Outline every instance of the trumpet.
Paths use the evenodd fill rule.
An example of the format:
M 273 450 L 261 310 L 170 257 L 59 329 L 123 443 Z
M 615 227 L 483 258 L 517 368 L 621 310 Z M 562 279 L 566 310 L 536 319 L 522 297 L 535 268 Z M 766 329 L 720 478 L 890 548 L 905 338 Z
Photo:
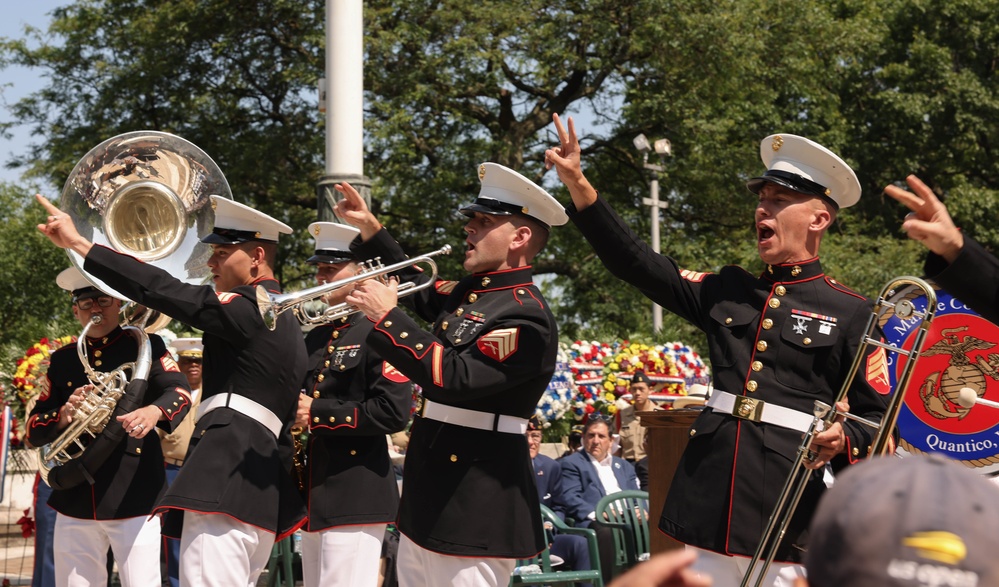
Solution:
M 873 345 L 896 354 L 900 360 L 905 359 L 893 393 L 880 422 L 866 420 L 820 401 L 814 401 L 813 422 L 804 436 L 791 470 L 762 536 L 760 543 L 739 586 L 761 585 L 773 561 L 793 515 L 805 491 L 811 472 L 803 463 L 813 457 L 810 446 L 814 435 L 828 427 L 840 416 L 850 419 L 877 431 L 871 446 L 870 455 L 884 455 L 892 445 L 892 432 L 896 426 L 906 390 L 926 340 L 937 308 L 936 293 L 932 286 L 917 277 L 899 277 L 886 284 L 879 295 L 853 363 L 835 401 L 837 403 L 844 400 L 861 365 L 865 362 L 868 348 Z M 878 326 L 893 314 L 899 319 L 912 322 L 914 334 L 912 347 L 907 349 L 882 342 L 878 334 Z M 926 299 L 925 309 L 919 309 L 912 301 L 920 292 Z M 758 564 L 760 568 L 759 574 L 753 577 Z
M 382 264 L 379 257 L 361 263 L 360 271 L 354 276 L 294 292 L 276 294 L 269 292 L 262 286 L 257 286 L 256 293 L 258 308 L 266 326 L 271 330 L 275 329 L 277 316 L 290 309 L 302 325 L 326 324 L 358 312 L 358 308 L 344 302 L 327 307 L 321 312 L 310 311 L 305 304 L 324 297 L 335 290 L 369 279 L 385 279 L 391 274 L 414 265 L 425 264 L 429 269 L 429 278 L 421 284 L 409 281 L 398 284 L 398 292 L 400 297 L 412 294 L 427 288 L 434 283 L 438 273 L 437 263 L 431 258 L 438 255 L 449 255 L 452 249 L 450 245 L 445 245 L 438 250 L 410 259 L 386 266 Z

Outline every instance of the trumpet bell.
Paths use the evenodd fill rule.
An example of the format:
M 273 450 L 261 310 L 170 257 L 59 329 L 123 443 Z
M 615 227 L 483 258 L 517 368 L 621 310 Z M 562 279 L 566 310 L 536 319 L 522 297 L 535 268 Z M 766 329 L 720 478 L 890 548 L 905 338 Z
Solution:
M 60 206 L 71 218 L 80 234 L 94 242 L 155 265 L 187 283 L 204 284 L 211 275 L 206 263 L 211 247 L 200 242 L 200 238 L 209 233 L 214 226 L 214 212 L 210 202 L 211 194 L 232 199 L 231 190 L 219 167 L 204 151 L 181 137 L 158 131 L 137 131 L 119 135 L 106 140 L 89 151 L 77 164 L 69 176 L 62 192 Z M 99 289 L 117 297 L 124 296 L 83 270 L 83 258 L 69 250 L 70 261 Z

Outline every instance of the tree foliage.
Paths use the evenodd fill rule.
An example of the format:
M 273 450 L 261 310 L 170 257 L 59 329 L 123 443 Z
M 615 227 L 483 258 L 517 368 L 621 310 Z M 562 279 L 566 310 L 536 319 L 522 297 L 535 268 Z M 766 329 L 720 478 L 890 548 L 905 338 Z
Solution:
M 366 174 L 373 178 L 374 210 L 413 255 L 464 240 L 456 207 L 477 193 L 477 164 L 490 160 L 518 169 L 566 201 L 568 195 L 542 167 L 542 151 L 553 144 L 552 113 L 574 115 L 582 133 L 584 166 L 591 181 L 640 234 L 649 234 L 648 173 L 631 142 L 636 133 L 671 139 L 675 154 L 662 163 L 662 249 L 693 270 L 715 270 L 729 263 L 760 270 L 751 228 L 754 200 L 744 181 L 760 173 L 759 140 L 774 132 L 807 135 L 837 152 L 855 168 L 865 193 L 860 204 L 843 212 L 822 245 L 826 271 L 862 293 L 872 296 L 894 274 L 919 274 L 922 250 L 897 231 L 903 209 L 880 194 L 884 185 L 918 173 L 946 198 L 959 225 L 989 246 L 997 246 L 997 134 L 996 49 L 999 43 L 999 0 L 639 0 L 627 3 L 598 0 L 572 0 L 554 4 L 537 0 L 370 0 L 365 3 Z M 46 72 L 49 85 L 13 106 L 11 123 L 31 125 L 38 148 L 12 162 L 58 187 L 82 153 L 109 136 L 142 127 L 174 132 L 199 145 L 221 165 L 237 197 L 302 229 L 316 217 L 314 187 L 322 174 L 324 120 L 315 108 L 315 85 L 323 69 L 324 2 L 279 0 L 79 0 L 54 12 L 50 30 L 0 44 L 0 64 L 28 65 Z M 655 340 L 696 339 L 690 327 L 668 315 L 661 335 L 651 333 L 651 303 L 610 276 L 575 229 L 559 227 L 536 265 L 565 337 L 610 336 Z M 313 242 L 301 233 L 281 248 L 285 285 L 300 288 L 308 271 L 301 263 Z M 456 258 L 442 261 L 445 275 L 460 272 Z

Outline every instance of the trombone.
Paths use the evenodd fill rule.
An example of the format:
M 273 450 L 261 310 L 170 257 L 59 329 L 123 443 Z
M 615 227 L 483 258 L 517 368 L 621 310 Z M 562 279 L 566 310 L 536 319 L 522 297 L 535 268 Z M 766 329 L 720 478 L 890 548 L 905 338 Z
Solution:
M 395 272 L 420 264 L 426 264 L 429 268 L 429 278 L 420 284 L 409 281 L 398 284 L 398 291 L 400 298 L 425 289 L 435 282 L 438 272 L 437 264 L 431 257 L 438 255 L 449 255 L 452 249 L 450 245 L 445 245 L 438 250 L 410 259 L 386 266 L 381 263 L 380 257 L 362 262 L 359 273 L 351 277 L 293 292 L 282 294 L 275 294 L 258 285 L 256 289 L 256 297 L 259 311 L 267 327 L 271 330 L 275 329 L 277 316 L 290 309 L 302 325 L 314 325 L 327 324 L 357 312 L 359 309 L 344 302 L 326 308 L 320 312 L 312 312 L 306 307 L 307 303 L 321 299 L 333 291 L 361 281 L 375 278 L 382 279 Z
M 853 363 L 833 405 L 815 400 L 812 423 L 803 439 L 789 475 L 740 586 L 745 587 L 751 584 L 758 587 L 762 584 L 799 502 L 805 490 L 811 471 L 803 465 L 812 456 L 810 445 L 815 434 L 829 427 L 841 416 L 877 430 L 870 452 L 871 455 L 883 455 L 889 446 L 905 393 L 928 334 L 937 306 L 935 289 L 923 280 L 915 277 L 899 277 L 886 284 L 879 295 Z M 836 409 L 835 404 L 845 399 L 855 377 L 871 345 L 883 348 L 906 359 L 890 401 L 880 422 L 873 422 Z M 915 333 L 911 350 L 881 342 L 877 328 L 893 315 L 902 321 L 911 321 Z M 920 310 L 912 301 L 921 292 L 926 298 L 926 307 Z M 759 563 L 763 563 L 754 582 L 752 577 Z

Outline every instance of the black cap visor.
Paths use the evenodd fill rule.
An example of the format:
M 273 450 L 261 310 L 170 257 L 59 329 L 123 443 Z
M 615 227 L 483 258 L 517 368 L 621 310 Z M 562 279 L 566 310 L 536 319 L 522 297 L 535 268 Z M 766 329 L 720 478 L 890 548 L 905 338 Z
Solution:
M 256 241 L 272 243 L 276 243 L 278 241 L 258 238 L 259 233 L 254 231 L 248 231 L 232 229 L 216 228 L 212 232 L 201 239 L 201 242 L 208 244 L 227 245 L 233 245 L 251 241 Z
M 758 194 L 765 183 L 772 183 L 803 194 L 822 198 L 838 210 L 840 205 L 828 195 L 828 188 L 797 174 L 779 170 L 769 170 L 762 176 L 753 178 L 747 181 L 747 188 L 752 192 Z
M 308 258 L 306 262 L 309 264 L 334 264 L 347 262 L 355 260 L 356 256 L 348 251 L 332 250 L 316 250 L 314 255 Z

